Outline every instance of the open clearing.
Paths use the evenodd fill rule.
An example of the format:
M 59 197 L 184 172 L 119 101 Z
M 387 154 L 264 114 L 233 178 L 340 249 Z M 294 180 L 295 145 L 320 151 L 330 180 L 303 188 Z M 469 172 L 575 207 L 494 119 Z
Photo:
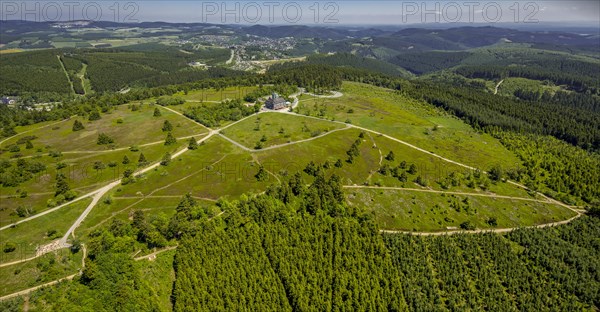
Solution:
M 20 224 L 15 227 L 0 231 L 0 245 L 3 246 L 8 242 L 15 244 L 16 248 L 13 252 L 7 253 L 1 252 L 0 264 L 29 258 L 35 256 L 37 247 L 51 243 L 52 241 L 60 238 L 83 211 L 88 206 L 91 201 L 90 199 L 85 199 L 53 212 L 25 223 Z M 51 234 L 50 238 L 47 234 Z
M 363 84 L 348 82 L 344 82 L 341 91 L 345 96 L 337 98 L 319 98 L 307 95 L 301 95 L 298 107 L 294 110 L 303 115 L 317 116 L 338 121 L 349 121 L 355 125 L 381 132 L 400 139 L 447 158 L 475 167 L 485 170 L 495 164 L 500 164 L 510 169 L 520 163 L 516 156 L 501 145 L 497 140 L 486 134 L 478 133 L 460 120 L 441 111 L 429 105 L 405 97 L 395 91 Z
M 372 212 L 381 228 L 387 230 L 424 231 L 440 231 L 458 229 L 460 224 L 466 221 L 470 222 L 479 229 L 489 229 L 528 226 L 559 221 L 573 217 L 577 213 L 555 204 L 523 200 L 463 195 L 455 195 L 439 194 L 407 190 L 350 189 L 348 193 L 348 198 L 351 203 Z M 486 222 L 492 218 L 496 218 L 496 225 L 492 225 Z
M 224 131 L 223 134 L 249 148 L 254 148 L 258 142 L 264 147 L 266 147 L 288 143 L 315 137 L 335 129 L 343 129 L 343 125 L 315 119 L 276 113 L 264 113 L 247 119 Z M 262 137 L 266 140 L 261 141 Z

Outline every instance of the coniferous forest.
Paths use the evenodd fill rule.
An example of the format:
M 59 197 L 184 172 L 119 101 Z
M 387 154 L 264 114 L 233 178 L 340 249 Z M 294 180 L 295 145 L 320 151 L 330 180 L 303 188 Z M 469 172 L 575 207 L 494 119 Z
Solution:
M 193 222 L 182 236 L 175 260 L 176 280 L 173 293 L 175 311 L 275 310 L 301 311 L 316 310 L 377 310 L 400 311 L 489 310 L 496 311 L 543 310 L 578 310 L 598 306 L 600 298 L 600 259 L 597 238 L 600 233 L 598 218 L 586 217 L 554 230 L 533 229 L 517 230 L 506 235 L 490 234 L 469 234 L 433 237 L 423 237 L 400 234 L 379 234 L 370 217 L 347 206 L 344 200 L 336 200 L 336 178 L 327 179 L 318 176 L 313 184 L 306 188 L 298 188 L 294 181 L 271 189 L 264 195 L 246 198 L 237 203 L 224 204 L 227 216 L 217 220 L 187 218 L 184 222 Z M 316 201 L 324 204 L 317 210 L 306 210 Z

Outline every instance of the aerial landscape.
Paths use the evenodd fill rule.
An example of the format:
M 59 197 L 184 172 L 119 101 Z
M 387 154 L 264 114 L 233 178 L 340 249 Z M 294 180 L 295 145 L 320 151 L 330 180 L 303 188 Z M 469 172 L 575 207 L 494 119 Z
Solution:
M 296 2 L 224 2 L 182 1 L 98 2 L 2 1 L 0 8 L 0 311 L 600 311 L 600 5 L 597 1 L 433 2 L 384 1 Z

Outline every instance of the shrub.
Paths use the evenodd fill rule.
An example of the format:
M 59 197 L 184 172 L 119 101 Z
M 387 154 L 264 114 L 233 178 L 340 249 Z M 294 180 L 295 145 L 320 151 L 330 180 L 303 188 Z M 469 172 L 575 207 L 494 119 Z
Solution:
M 73 124 L 72 131 L 79 131 L 84 129 L 84 125 L 78 120 L 75 120 Z
M 114 143 L 114 140 L 110 137 L 104 133 L 100 133 L 97 140 L 97 144 L 100 145 L 105 145 Z
M 12 252 L 16 250 L 16 244 L 15 244 L 11 242 L 6 242 L 3 249 L 4 253 L 8 253 Z
M 470 221 L 466 221 L 460 224 L 460 228 L 464 230 L 471 231 L 476 229 L 474 223 L 473 225 Z

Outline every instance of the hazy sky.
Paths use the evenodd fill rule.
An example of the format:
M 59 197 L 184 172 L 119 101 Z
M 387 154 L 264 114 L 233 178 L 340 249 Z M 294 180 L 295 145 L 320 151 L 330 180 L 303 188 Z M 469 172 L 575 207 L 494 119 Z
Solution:
M 4 20 L 9 19 L 21 19 L 43 21 L 51 21 L 76 19 L 105 20 L 121 22 L 152 21 L 183 22 L 202 22 L 236 24 L 390 24 L 449 23 L 521 23 L 554 22 L 584 23 L 595 22 L 600 23 L 600 1 L 478 1 L 474 0 L 460 1 L 358 1 L 351 0 L 335 1 L 157 1 L 120 1 L 117 6 L 114 1 L 17 1 L 3 0 L 0 4 L 0 18 Z

